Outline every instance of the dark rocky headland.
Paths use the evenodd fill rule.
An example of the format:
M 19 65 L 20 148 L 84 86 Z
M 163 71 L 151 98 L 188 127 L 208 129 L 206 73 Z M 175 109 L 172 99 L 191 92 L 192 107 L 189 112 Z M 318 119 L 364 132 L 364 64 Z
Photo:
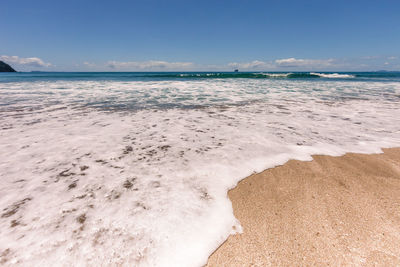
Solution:
M 6 63 L 2 61 L 0 61 L 0 72 L 16 72 L 11 66 Z

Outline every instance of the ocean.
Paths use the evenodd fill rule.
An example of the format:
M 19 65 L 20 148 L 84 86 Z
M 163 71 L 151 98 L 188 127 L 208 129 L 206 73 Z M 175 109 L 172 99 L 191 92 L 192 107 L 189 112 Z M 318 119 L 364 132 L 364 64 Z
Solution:
M 207 262 L 207 258 L 229 235 L 243 231 L 234 216 L 227 192 L 242 179 L 254 173 L 283 164 L 291 159 L 310 160 L 316 154 L 339 156 L 347 152 L 368 153 L 381 153 L 381 148 L 400 147 L 400 72 L 319 73 L 315 72 L 290 73 L 264 72 L 246 73 L 218 72 L 100 73 L 33 72 L 29 73 L 0 73 L 0 252 L 2 263 L 32 266 L 44 265 L 87 266 L 112 265 L 143 266 L 201 266 Z

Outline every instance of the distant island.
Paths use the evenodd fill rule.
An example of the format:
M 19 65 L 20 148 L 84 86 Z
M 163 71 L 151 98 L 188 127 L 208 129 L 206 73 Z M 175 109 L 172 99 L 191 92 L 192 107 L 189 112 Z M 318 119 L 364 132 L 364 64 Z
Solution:
M 0 61 L 0 72 L 16 72 L 11 66 L 2 61 Z

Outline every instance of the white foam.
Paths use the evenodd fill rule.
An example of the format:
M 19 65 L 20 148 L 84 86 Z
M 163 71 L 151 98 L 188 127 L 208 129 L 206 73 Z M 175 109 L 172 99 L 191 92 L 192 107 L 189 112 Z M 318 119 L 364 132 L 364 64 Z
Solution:
M 398 107 L 399 83 L 327 81 L 248 80 L 242 79 L 214 80 L 203 81 L 151 81 L 147 82 L 69 81 L 1 84 L 0 167 L 1 176 L 0 185 L 0 254 L 9 264 L 30 265 L 69 265 L 200 266 L 206 263 L 208 257 L 229 235 L 241 230 L 239 222 L 235 218 L 226 192 L 241 179 L 253 173 L 285 163 L 289 159 L 310 160 L 313 154 L 341 155 L 347 152 L 379 153 L 381 147 L 400 146 L 400 111 Z
M 258 74 L 264 75 L 271 78 L 285 78 L 294 73 L 260 73 Z
M 325 78 L 355 78 L 355 76 L 354 75 L 346 74 L 330 73 L 316 73 L 312 72 L 309 74 L 314 75 L 315 75 Z

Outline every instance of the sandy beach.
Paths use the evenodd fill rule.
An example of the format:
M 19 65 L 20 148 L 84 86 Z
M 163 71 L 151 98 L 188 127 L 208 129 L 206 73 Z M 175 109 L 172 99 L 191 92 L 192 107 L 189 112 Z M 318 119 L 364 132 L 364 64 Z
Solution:
M 339 157 L 323 156 L 314 156 L 314 161 L 306 162 L 292 160 L 281 166 L 251 176 L 241 181 L 238 186 L 228 193 L 232 203 L 235 215 L 243 227 L 243 233 L 232 236 L 211 255 L 207 266 L 400 266 L 400 148 L 384 149 L 384 154 L 348 154 Z

